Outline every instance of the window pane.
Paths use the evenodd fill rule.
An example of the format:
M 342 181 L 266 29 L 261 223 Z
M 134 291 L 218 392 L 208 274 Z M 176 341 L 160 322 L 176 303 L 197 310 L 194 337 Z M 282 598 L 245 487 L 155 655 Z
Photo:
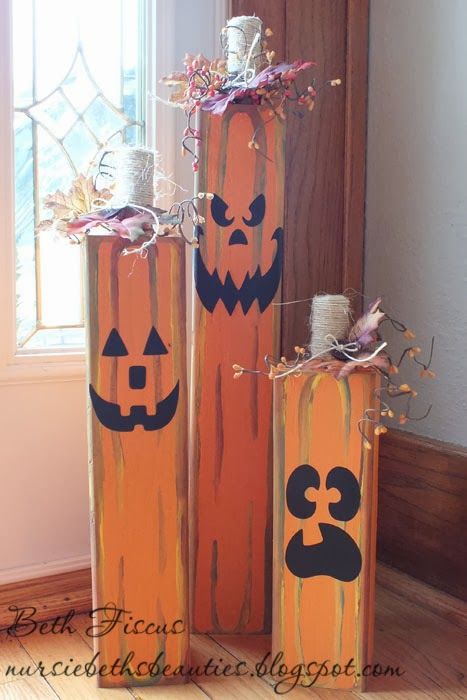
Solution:
M 58 327 L 74 327 L 83 323 L 83 310 L 81 284 L 81 249 L 58 240 L 50 231 L 35 233 L 38 222 L 52 216 L 42 203 L 45 196 L 59 190 L 67 192 L 76 175 L 90 173 L 100 150 L 123 142 L 137 144 L 144 143 L 143 106 L 146 91 L 143 82 L 144 43 L 143 22 L 144 0 L 14 0 L 13 7 L 14 32 L 15 166 L 17 277 L 17 341 L 19 346 L 30 348 L 58 347 L 81 341 L 82 335 L 69 328 L 61 332 Z M 50 334 L 44 332 L 47 327 L 56 328 Z

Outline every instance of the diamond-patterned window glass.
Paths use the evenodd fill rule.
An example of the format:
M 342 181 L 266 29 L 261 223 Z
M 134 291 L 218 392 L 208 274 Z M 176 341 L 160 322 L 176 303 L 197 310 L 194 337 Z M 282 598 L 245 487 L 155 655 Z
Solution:
M 16 278 L 17 346 L 29 350 L 45 350 L 80 346 L 83 342 L 83 310 L 81 280 L 81 246 L 72 246 L 46 231 L 36 232 L 37 223 L 51 216 L 42 203 L 45 196 L 58 190 L 67 191 L 77 174 L 88 174 L 101 150 L 123 143 L 144 144 L 144 108 L 146 97 L 144 78 L 145 35 L 144 30 L 145 0 L 14 0 L 13 5 L 14 122 L 15 170 Z

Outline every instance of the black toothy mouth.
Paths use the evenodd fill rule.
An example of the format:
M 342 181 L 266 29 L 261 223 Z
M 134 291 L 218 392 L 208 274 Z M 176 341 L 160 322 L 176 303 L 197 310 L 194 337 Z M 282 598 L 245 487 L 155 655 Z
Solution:
M 270 305 L 279 287 L 282 271 L 283 249 L 283 228 L 277 228 L 271 239 L 276 241 L 277 247 L 273 261 L 268 271 L 263 276 L 259 264 L 252 277 L 248 272 L 240 288 L 236 286 L 229 271 L 223 284 L 216 269 L 211 273 L 207 270 L 199 248 L 195 249 L 195 284 L 198 295 L 204 307 L 210 312 L 214 310 L 218 302 L 222 301 L 230 316 L 239 302 L 245 315 L 256 299 L 261 313 Z M 199 224 L 196 228 L 196 236 L 199 240 L 205 233 Z
M 179 381 L 167 397 L 157 403 L 156 412 L 153 414 L 148 414 L 146 407 L 141 405 L 133 405 L 128 416 L 122 416 L 119 405 L 105 400 L 96 392 L 92 385 L 89 385 L 90 398 L 98 420 L 107 428 L 114 431 L 127 432 L 133 431 L 136 425 L 142 425 L 144 430 L 151 431 L 158 430 L 165 427 L 174 417 L 178 405 L 179 391 Z

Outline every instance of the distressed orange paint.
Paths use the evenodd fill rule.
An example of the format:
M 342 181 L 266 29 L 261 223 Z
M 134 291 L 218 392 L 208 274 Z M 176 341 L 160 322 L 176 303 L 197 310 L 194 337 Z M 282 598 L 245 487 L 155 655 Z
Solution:
M 290 666 L 327 661 L 329 673 L 335 663 L 344 668 L 352 658 L 358 671 L 371 661 L 373 636 L 374 612 L 378 439 L 372 437 L 373 449 L 369 451 L 363 448 L 358 422 L 366 408 L 378 408 L 374 391 L 379 385 L 378 375 L 372 371 L 354 372 L 347 380 L 338 381 L 328 374 L 320 373 L 274 380 L 274 466 L 273 655 L 281 650 L 284 654 L 283 662 Z M 290 571 L 286 554 L 288 544 L 297 531 L 303 530 L 304 545 L 315 545 L 326 540 L 317 523 L 332 525 L 345 531 L 357 545 L 361 555 L 361 569 L 356 577 L 348 581 L 324 574 L 302 577 Z M 326 480 L 334 467 L 343 467 L 354 475 L 360 495 L 360 506 L 354 516 L 340 520 L 330 514 L 330 504 L 343 502 L 349 494 L 346 490 L 326 489 Z M 306 489 L 304 495 L 305 501 L 317 504 L 314 514 L 296 518 L 293 491 L 288 492 L 291 476 L 299 465 L 311 465 L 319 475 L 320 487 Z M 317 679 L 315 687 L 337 688 L 363 687 L 363 678 L 348 675 L 328 676 Z M 347 555 L 347 549 L 337 564 L 340 571 Z M 301 567 L 309 554 L 304 551 L 299 563 Z
M 129 416 L 132 405 L 144 407 L 148 414 L 155 414 L 157 404 L 168 396 L 178 382 L 178 403 L 173 417 L 160 429 L 145 429 L 141 423 L 126 431 L 110 429 L 99 420 L 93 403 L 89 400 L 90 472 L 93 554 L 93 607 L 99 608 L 111 605 L 127 610 L 122 619 L 131 625 L 138 620 L 167 627 L 168 633 L 125 634 L 121 623 L 108 633 L 95 639 L 95 650 L 100 654 L 99 663 L 110 665 L 134 651 L 129 667 L 135 672 L 139 664 L 151 662 L 163 651 L 165 663 L 175 666 L 186 662 L 188 653 L 187 568 L 187 406 L 185 320 L 185 254 L 183 241 L 165 237 L 149 249 L 147 258 L 120 255 L 129 242 L 115 236 L 88 235 L 87 240 L 87 354 L 89 383 L 101 398 L 119 406 L 122 416 Z M 145 685 L 172 680 L 150 675 L 148 667 L 142 664 L 139 676 L 106 676 L 98 679 L 102 687 Z M 102 355 L 112 329 L 117 330 L 127 352 L 116 356 Z M 153 326 L 166 347 L 166 354 L 143 354 Z M 139 377 L 139 388 L 130 388 L 130 376 Z M 104 624 L 105 612 L 96 616 L 95 624 Z M 180 634 L 169 633 L 176 620 L 183 620 L 174 627 Z
M 264 356 L 279 351 L 280 308 L 272 303 L 280 299 L 282 240 L 275 232 L 283 226 L 284 152 L 284 125 L 271 117 L 269 111 L 249 106 L 231 106 L 223 116 L 201 115 L 201 143 L 198 191 L 214 193 L 219 200 L 201 200 L 201 213 L 206 220 L 197 231 L 201 247 L 195 255 L 194 332 L 192 425 L 193 445 L 191 464 L 193 502 L 192 517 L 192 616 L 195 632 L 256 633 L 269 631 L 271 621 L 272 514 L 272 383 L 262 377 L 247 375 L 234 380 L 232 365 L 265 369 Z M 260 150 L 247 147 L 255 134 Z M 204 283 L 200 271 L 200 265 L 204 267 Z M 216 284 L 211 276 L 217 272 Z

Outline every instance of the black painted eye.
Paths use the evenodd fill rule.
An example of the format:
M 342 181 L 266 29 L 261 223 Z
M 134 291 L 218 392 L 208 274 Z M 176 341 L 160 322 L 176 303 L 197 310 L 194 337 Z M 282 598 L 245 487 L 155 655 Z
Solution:
M 222 227 L 226 227 L 232 224 L 234 220 L 234 216 L 230 219 L 226 219 L 226 214 L 228 206 L 219 196 L 215 194 L 211 202 L 211 213 L 214 220 L 218 225 Z
M 303 519 L 311 517 L 314 513 L 316 509 L 316 503 L 307 499 L 305 495 L 308 488 L 318 489 L 320 485 L 320 478 L 319 474 L 315 468 L 307 464 L 304 464 L 297 467 L 290 476 L 287 484 L 286 493 L 286 498 L 288 509 L 296 518 Z
M 251 215 L 250 219 L 248 220 L 242 217 L 244 224 L 250 227 L 254 227 L 259 225 L 262 221 L 264 217 L 265 213 L 265 198 L 263 194 L 259 194 L 251 204 L 249 208 Z
M 114 327 L 109 334 L 102 353 L 103 356 L 117 357 L 118 356 L 124 356 L 129 355 L 125 345 L 118 332 Z
M 162 340 L 154 327 L 152 327 L 147 340 L 144 350 L 143 355 L 160 355 L 167 354 L 168 351 Z
M 360 506 L 360 490 L 359 483 L 351 471 L 343 467 L 335 467 L 329 473 L 326 480 L 326 489 L 336 488 L 341 493 L 341 499 L 338 503 L 329 503 L 329 512 L 334 519 L 346 522 L 352 519 L 358 511 Z

